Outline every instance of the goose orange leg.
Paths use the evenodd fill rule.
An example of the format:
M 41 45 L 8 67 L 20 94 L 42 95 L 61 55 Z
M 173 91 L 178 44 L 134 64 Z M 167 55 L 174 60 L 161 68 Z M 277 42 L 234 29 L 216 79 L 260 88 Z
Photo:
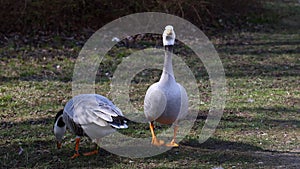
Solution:
M 76 141 L 75 148 L 75 154 L 70 158 L 73 159 L 74 159 L 78 157 L 79 155 L 80 157 L 79 148 L 80 138 L 78 137 L 74 140 Z M 96 150 L 82 154 L 85 156 L 88 156 L 96 154 L 98 154 L 98 146 L 96 145 L 97 146 L 96 149 Z
M 85 156 L 89 156 L 93 155 L 98 154 L 99 150 L 99 146 L 98 148 L 97 144 L 94 145 L 96 145 L 96 149 L 93 151 L 82 154 Z
M 150 122 L 150 129 L 152 136 L 152 143 L 151 141 L 152 145 L 159 146 L 163 145 L 164 143 L 164 141 L 162 140 L 158 140 L 155 135 L 154 130 L 154 126 L 153 122 Z
M 178 125 L 175 125 L 174 128 L 174 135 L 172 141 L 169 143 L 165 145 L 168 147 L 178 147 L 179 145 L 175 142 L 177 141 L 175 141 L 178 129 Z
M 80 156 L 79 152 L 79 148 L 80 138 L 78 137 L 74 140 L 76 141 L 75 148 L 75 153 L 71 158 L 71 159 L 75 159 L 76 157 Z

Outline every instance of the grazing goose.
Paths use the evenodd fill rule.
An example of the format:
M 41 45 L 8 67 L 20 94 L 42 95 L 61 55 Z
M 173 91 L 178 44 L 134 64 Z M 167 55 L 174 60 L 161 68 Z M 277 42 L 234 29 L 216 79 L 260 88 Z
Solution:
M 188 99 L 186 91 L 180 84 L 175 81 L 172 65 L 172 57 L 173 47 L 175 40 L 175 33 L 171 25 L 165 27 L 163 34 L 163 44 L 165 48 L 165 54 L 163 71 L 159 82 L 152 84 L 148 89 L 145 96 L 144 103 L 144 112 L 146 117 L 150 123 L 150 128 L 152 136 L 152 144 L 158 146 L 162 145 L 164 144 L 163 140 L 158 140 L 155 135 L 154 130 L 154 121 L 158 122 L 162 124 L 173 124 L 174 128 L 174 135 L 172 141 L 165 145 L 171 147 L 179 147 L 175 140 L 178 127 L 178 121 L 183 118 L 184 118 L 188 111 Z
M 67 127 L 76 136 L 76 140 L 75 153 L 71 158 L 75 158 L 79 156 L 79 147 L 80 137 L 87 136 L 94 141 L 99 141 L 97 140 L 101 138 L 112 133 L 118 129 L 124 129 L 128 127 L 126 124 L 126 119 L 123 115 L 120 109 L 113 104 L 110 100 L 103 96 L 95 94 L 82 94 L 72 98 L 66 105 L 63 110 L 59 111 L 55 117 L 54 132 L 57 142 L 57 148 L 61 148 L 61 143 Z M 98 153 L 98 145 L 96 150 L 88 153 L 82 155 L 92 155 Z

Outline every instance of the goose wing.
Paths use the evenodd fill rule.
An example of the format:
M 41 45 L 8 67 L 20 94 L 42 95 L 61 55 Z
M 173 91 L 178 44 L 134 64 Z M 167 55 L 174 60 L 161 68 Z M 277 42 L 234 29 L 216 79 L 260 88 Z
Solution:
M 102 127 L 107 126 L 115 120 L 113 119 L 119 117 L 117 116 L 122 116 L 123 118 L 123 115 L 120 109 L 115 106 L 112 102 L 105 97 L 100 95 L 92 94 L 83 94 L 81 95 L 75 96 L 75 97 L 71 99 L 65 107 L 65 109 L 68 114 L 73 120 L 76 123 L 82 125 L 94 123 L 95 124 Z
M 158 83 L 154 83 L 156 84 L 151 85 L 147 91 L 145 96 L 144 103 L 144 112 L 146 117 L 149 121 L 153 121 L 155 120 L 163 114 L 166 108 L 167 100 L 166 96 L 164 92 L 164 91 L 159 88 Z
M 187 116 L 188 112 L 188 98 L 187 93 L 184 87 L 178 83 L 176 84 L 178 85 L 180 89 L 181 99 L 180 112 L 178 117 L 177 120 L 179 120 L 183 119 Z

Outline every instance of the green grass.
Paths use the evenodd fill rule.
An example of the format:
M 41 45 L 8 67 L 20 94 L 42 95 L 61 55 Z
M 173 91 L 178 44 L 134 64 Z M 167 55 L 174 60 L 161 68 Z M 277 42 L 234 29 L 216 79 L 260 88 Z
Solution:
M 219 166 L 226 168 L 297 168 L 300 164 L 300 149 L 299 145 L 300 125 L 300 88 L 299 83 L 300 67 L 299 50 L 300 34 L 299 29 L 272 29 L 267 28 L 257 32 L 246 32 L 242 31 L 216 36 L 211 38 L 222 60 L 226 76 L 228 92 L 226 106 L 223 116 L 213 136 L 202 145 L 197 142 L 208 111 L 211 97 L 208 76 L 202 63 L 185 47 L 179 45 L 175 52 L 185 60 L 197 78 L 202 104 L 192 110 L 200 113 L 191 131 L 180 143 L 180 147 L 172 149 L 162 154 L 147 158 L 132 159 L 118 156 L 101 149 L 98 155 L 87 157 L 82 156 L 74 160 L 70 160 L 74 147 L 74 136 L 67 132 L 61 151 L 56 149 L 52 128 L 55 115 L 72 96 L 72 73 L 79 49 L 75 46 L 52 48 L 51 44 L 38 47 L 24 46 L 18 49 L 12 45 L 8 45 L 0 49 L 0 145 L 0 168 L 211 168 Z M 123 58 L 139 49 L 133 48 L 115 47 L 110 51 L 101 64 L 96 80 L 96 92 L 109 97 L 110 83 L 110 76 Z M 148 86 L 159 78 L 160 70 L 140 72 L 132 81 L 130 92 L 130 99 L 135 107 L 142 113 L 144 94 Z M 131 124 L 130 128 L 122 133 L 136 137 L 147 137 L 151 135 L 147 124 Z M 93 148 L 89 140 L 83 139 L 81 147 L 82 151 L 88 151 Z M 277 2 L 268 6 L 279 5 L 286 8 L 280 10 L 288 10 L 292 5 Z M 138 46 L 155 46 L 155 42 L 141 42 Z M 299 5 L 294 5 L 292 14 L 299 10 Z M 157 125 L 158 132 L 168 126 Z M 60 37 L 55 37 L 56 44 L 60 44 Z M 286 16 L 289 11 L 284 11 L 280 16 Z

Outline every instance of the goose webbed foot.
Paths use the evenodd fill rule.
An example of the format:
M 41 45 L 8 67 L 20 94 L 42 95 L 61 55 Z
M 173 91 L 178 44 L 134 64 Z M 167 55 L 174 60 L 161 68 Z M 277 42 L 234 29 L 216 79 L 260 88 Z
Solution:
M 98 149 L 96 150 L 82 154 L 85 156 L 89 156 L 93 155 L 98 154 L 99 150 L 98 152 Z
M 75 153 L 71 158 L 72 159 L 74 159 L 78 157 L 79 156 L 80 156 L 79 152 L 78 151 L 76 152 Z
M 93 151 L 82 154 L 85 156 L 89 156 L 94 155 L 99 153 L 99 148 L 97 144 L 95 144 L 95 148 L 97 148 Z
M 164 144 L 164 141 L 162 140 L 157 139 L 154 132 L 154 126 L 153 122 L 150 122 L 150 129 L 152 136 L 152 140 L 151 144 L 156 146 L 160 146 Z
M 179 145 L 175 142 L 177 141 L 175 141 L 178 129 L 178 125 L 176 123 L 174 126 L 174 135 L 172 141 L 169 143 L 165 145 L 168 147 L 179 147 Z
M 83 153 L 82 155 L 85 156 L 89 156 L 93 155 L 98 154 L 99 150 L 98 152 L 98 149 L 95 150 L 90 152 Z M 77 150 L 71 158 L 72 159 L 74 159 L 80 156 L 80 154 Z
M 179 145 L 175 142 L 174 138 L 171 142 L 166 144 L 167 147 L 179 147 Z

